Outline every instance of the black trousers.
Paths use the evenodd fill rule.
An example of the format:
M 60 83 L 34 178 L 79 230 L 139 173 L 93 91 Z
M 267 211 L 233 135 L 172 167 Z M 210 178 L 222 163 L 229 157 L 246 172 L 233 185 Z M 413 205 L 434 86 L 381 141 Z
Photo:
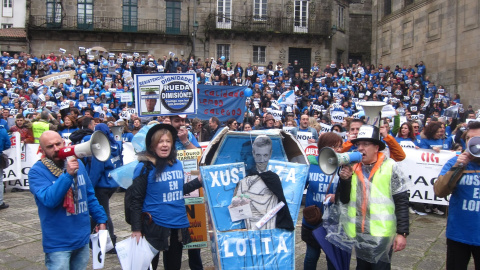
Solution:
M 357 257 L 357 263 L 356 270 L 390 270 L 391 268 L 391 263 L 380 261 L 376 263 L 371 263 L 363 260 Z
M 475 267 L 476 270 L 480 270 L 480 246 L 475 246 L 466 244 L 452 240 L 447 238 L 447 270 L 467 270 L 467 267 L 470 260 L 471 256 L 473 256 Z
M 114 233 L 114 227 L 110 216 L 109 201 L 111 197 L 115 192 L 117 188 L 95 188 L 95 195 L 99 203 L 103 207 L 108 218 L 106 226 L 111 238 L 114 245 L 116 244 L 116 237 Z M 92 218 L 92 228 L 96 225 Z
M 178 270 L 181 268 L 182 256 L 183 245 L 178 239 L 179 229 L 171 229 L 170 239 L 170 243 L 168 251 L 163 251 L 163 262 L 165 270 Z M 152 259 L 152 269 L 156 270 L 158 265 L 159 259 L 159 253 Z

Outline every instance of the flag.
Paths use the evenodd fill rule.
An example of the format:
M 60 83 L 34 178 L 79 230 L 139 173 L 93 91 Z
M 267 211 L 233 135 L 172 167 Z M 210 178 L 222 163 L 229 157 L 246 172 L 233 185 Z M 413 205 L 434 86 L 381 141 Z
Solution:
M 295 95 L 293 90 L 289 90 L 281 94 L 281 95 L 278 100 L 278 103 L 281 105 L 294 105 L 295 101 Z

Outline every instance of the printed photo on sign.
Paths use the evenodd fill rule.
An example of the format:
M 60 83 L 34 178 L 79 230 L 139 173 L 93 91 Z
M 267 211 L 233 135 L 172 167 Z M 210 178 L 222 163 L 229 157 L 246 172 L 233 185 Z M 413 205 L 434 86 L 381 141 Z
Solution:
M 140 88 L 141 96 L 141 115 L 160 114 L 159 90 L 160 90 L 159 86 L 148 86 L 146 87 L 142 87 Z
M 160 74 L 135 74 L 134 85 L 136 98 L 137 108 L 140 108 L 139 115 L 142 116 L 155 116 L 181 114 L 195 114 L 197 107 L 196 82 L 196 75 L 191 73 L 181 74 Z M 156 96 L 158 102 L 151 101 L 147 109 L 146 99 L 150 99 L 149 95 Z M 155 92 L 153 93 L 147 93 L 148 92 Z

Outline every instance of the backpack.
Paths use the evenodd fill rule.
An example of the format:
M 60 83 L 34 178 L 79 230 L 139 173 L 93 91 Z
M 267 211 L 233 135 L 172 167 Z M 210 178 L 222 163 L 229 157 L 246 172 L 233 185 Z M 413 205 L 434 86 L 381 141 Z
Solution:
M 135 189 L 142 193 L 142 200 L 144 200 L 146 195 L 146 191 L 148 180 L 148 176 L 154 165 L 150 162 L 144 162 L 144 166 L 142 167 L 140 175 L 133 179 L 132 186 L 128 187 L 125 193 L 124 202 L 125 219 L 128 224 L 131 225 L 131 207 L 130 209 L 132 199 L 132 195 Z

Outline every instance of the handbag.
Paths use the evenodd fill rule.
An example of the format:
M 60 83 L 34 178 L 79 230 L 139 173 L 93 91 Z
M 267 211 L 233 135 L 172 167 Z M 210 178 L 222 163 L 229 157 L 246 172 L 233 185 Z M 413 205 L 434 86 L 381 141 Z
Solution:
M 315 226 L 319 225 L 322 221 L 322 216 L 323 216 L 322 212 L 319 207 L 315 205 L 311 205 L 309 206 L 304 208 L 303 211 L 303 218 L 304 216 L 306 222 L 314 226 Z M 332 177 L 327 188 L 327 192 L 328 191 L 333 181 L 334 177 L 332 175 Z
M 7 155 L 2 153 L 1 157 L 0 158 L 0 169 L 2 169 L 2 170 L 7 168 L 8 166 L 9 168 L 10 163 L 9 159 Z

